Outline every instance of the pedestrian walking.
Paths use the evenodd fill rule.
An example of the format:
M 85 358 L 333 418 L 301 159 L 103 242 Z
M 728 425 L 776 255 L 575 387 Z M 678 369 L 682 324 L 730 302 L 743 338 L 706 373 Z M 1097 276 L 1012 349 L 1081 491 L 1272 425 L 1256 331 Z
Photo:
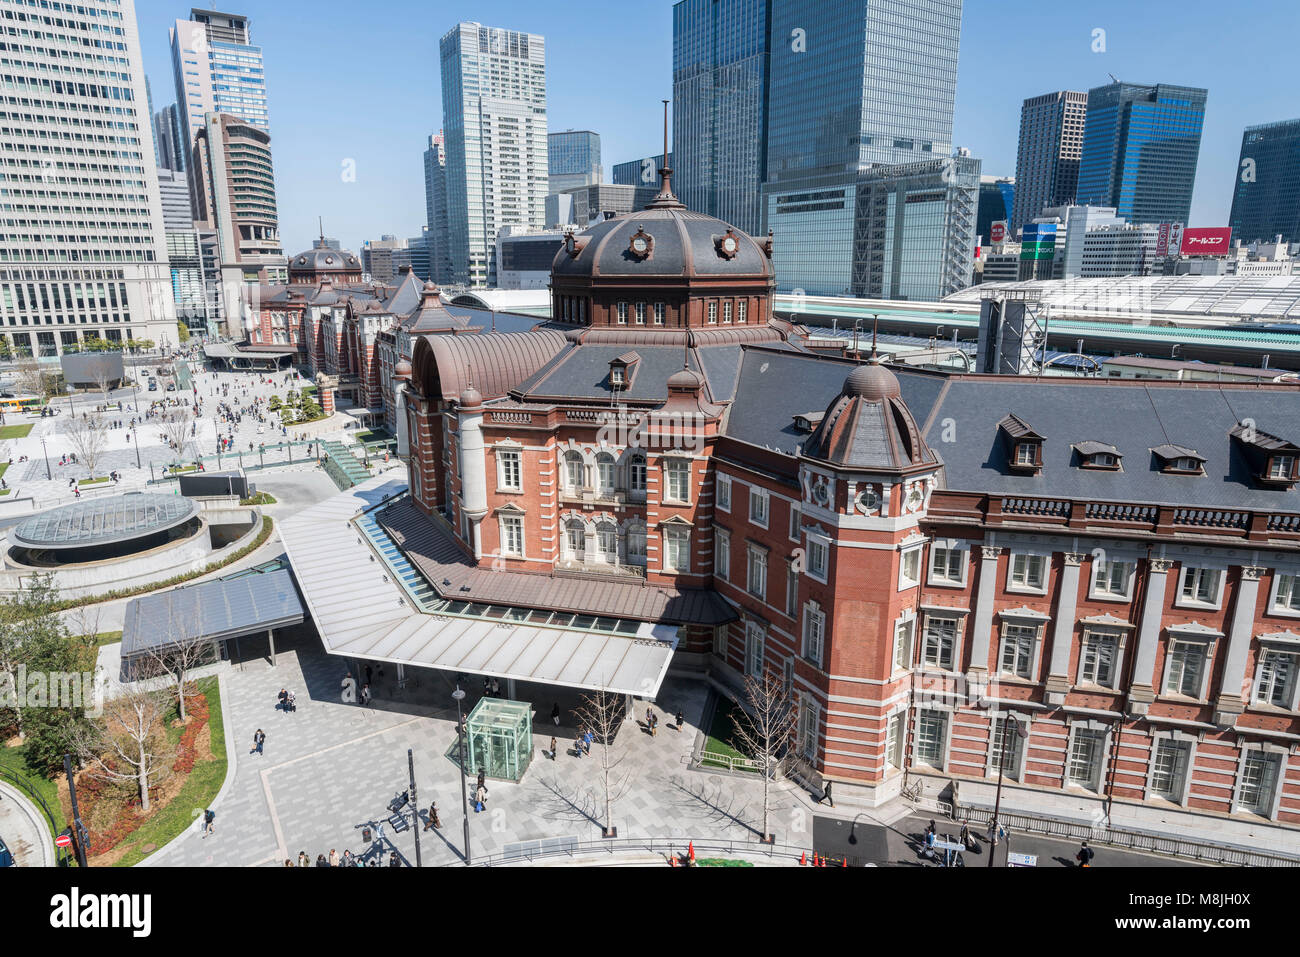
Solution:
M 683 729 L 684 723 L 684 716 L 682 710 L 678 709 L 675 715 L 676 728 L 679 732 Z
M 254 747 L 254 752 L 259 755 L 264 755 L 264 744 L 266 736 L 262 729 L 258 728 L 253 737 Z
M 1076 855 L 1076 859 L 1079 867 L 1084 868 L 1090 867 L 1094 856 L 1094 852 L 1089 846 L 1087 840 L 1083 840 L 1079 851 Z
M 436 802 L 431 802 L 428 813 L 427 821 L 423 830 L 427 831 L 431 829 L 440 829 L 441 825 L 439 819 L 436 806 Z
M 390 852 L 388 867 L 400 867 L 401 863 L 396 851 Z
M 296 698 L 294 692 L 288 692 L 286 700 L 288 712 L 296 712 Z
M 820 804 L 824 801 L 830 804 L 833 809 L 835 807 L 832 794 L 832 782 L 826 779 L 823 783 L 823 794 L 817 803 Z
M 476 789 L 476 812 L 484 811 L 486 808 L 486 802 L 488 795 L 488 791 L 481 782 Z
M 593 740 L 593 736 L 589 729 L 583 733 L 583 749 L 584 753 L 589 755 L 591 744 Z
M 361 697 L 361 703 L 367 706 L 371 703 L 372 695 L 369 684 L 363 686 Z
M 339 861 L 337 853 L 335 849 L 330 849 L 328 860 L 330 867 L 339 867 Z
M 553 762 L 557 759 L 557 740 L 553 735 L 550 740 L 550 755 Z
M 557 727 L 560 723 L 560 711 L 558 703 L 554 703 L 551 712 L 551 719 Z
M 584 755 L 583 739 L 582 735 L 578 734 L 575 738 L 575 756 L 580 758 Z
M 297 867 L 309 867 L 311 864 L 310 859 L 304 850 L 299 853 Z
M 279 709 L 283 712 L 287 713 L 288 709 L 287 701 L 288 697 L 287 689 L 281 688 L 277 697 Z
M 204 837 L 208 836 L 214 833 L 215 812 L 210 809 L 204 810 L 203 823 Z

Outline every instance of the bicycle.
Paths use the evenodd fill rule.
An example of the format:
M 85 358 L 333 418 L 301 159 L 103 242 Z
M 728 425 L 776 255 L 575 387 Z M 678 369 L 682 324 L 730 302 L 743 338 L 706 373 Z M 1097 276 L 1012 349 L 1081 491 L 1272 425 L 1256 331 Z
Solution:
M 923 784 L 920 780 L 916 780 L 912 785 L 903 787 L 900 793 L 902 797 L 910 803 L 915 804 L 919 802 L 923 792 Z

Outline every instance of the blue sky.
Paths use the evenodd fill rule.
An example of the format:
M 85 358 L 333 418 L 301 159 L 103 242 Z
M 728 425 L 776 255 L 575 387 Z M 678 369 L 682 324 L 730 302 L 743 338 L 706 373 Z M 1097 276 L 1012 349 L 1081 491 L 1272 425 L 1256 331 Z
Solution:
M 547 41 L 548 117 L 551 130 L 591 128 L 601 134 L 604 165 L 659 152 L 662 140 L 661 99 L 671 97 L 672 31 L 670 1 L 548 3 L 481 0 L 472 4 L 394 0 L 235 0 L 224 7 L 251 16 L 253 40 L 264 48 L 282 235 L 288 254 L 309 246 L 321 214 L 327 231 L 352 249 L 382 233 L 416 236 L 424 220 L 423 151 L 427 136 L 441 127 L 438 40 L 455 22 L 465 20 L 543 34 Z M 1164 82 L 1209 88 L 1209 99 L 1191 218 L 1193 225 L 1225 224 L 1244 125 L 1300 117 L 1300 98 L 1294 83 L 1294 45 L 1300 29 L 1300 5 L 1294 0 L 1256 0 L 1238 5 L 1197 0 L 1092 0 L 1080 5 L 1051 0 L 967 0 L 964 10 L 954 141 L 982 159 L 986 174 L 1013 175 L 1021 100 L 1057 89 L 1085 89 L 1108 82 L 1107 72 L 1134 82 Z M 156 110 L 175 100 L 167 31 L 175 19 L 187 19 L 191 5 L 162 0 L 135 0 Z M 356 182 L 343 182 L 343 163 L 355 160 Z M 1105 52 L 1093 52 L 1095 30 L 1104 30 Z

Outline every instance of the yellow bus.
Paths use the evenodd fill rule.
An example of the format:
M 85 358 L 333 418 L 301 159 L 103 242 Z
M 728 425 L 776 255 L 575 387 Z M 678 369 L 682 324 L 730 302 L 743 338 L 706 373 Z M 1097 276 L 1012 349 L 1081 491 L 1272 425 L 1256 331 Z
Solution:
M 37 410 L 45 403 L 42 398 L 35 396 L 19 396 L 21 397 L 0 398 L 0 411 L 6 414 Z

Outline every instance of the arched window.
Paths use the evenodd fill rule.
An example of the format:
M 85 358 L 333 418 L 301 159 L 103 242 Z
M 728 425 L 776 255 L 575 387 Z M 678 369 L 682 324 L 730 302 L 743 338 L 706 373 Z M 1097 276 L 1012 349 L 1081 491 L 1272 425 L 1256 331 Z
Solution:
M 612 522 L 605 521 L 596 525 L 596 541 L 599 560 L 611 564 L 616 564 L 618 557 L 618 536 L 617 529 Z
M 646 458 L 644 452 L 635 452 L 628 458 L 628 479 L 630 491 L 644 493 L 646 489 L 646 479 L 647 473 Z
M 615 490 L 615 459 L 611 454 L 603 452 L 597 455 L 596 462 L 598 492 L 603 497 L 613 497 Z
M 582 521 L 575 519 L 569 519 L 564 526 L 564 558 L 575 561 L 583 561 L 585 554 L 585 527 Z
M 583 487 L 583 461 L 582 456 L 579 452 L 571 450 L 564 455 L 564 479 L 566 490 L 577 491 Z

